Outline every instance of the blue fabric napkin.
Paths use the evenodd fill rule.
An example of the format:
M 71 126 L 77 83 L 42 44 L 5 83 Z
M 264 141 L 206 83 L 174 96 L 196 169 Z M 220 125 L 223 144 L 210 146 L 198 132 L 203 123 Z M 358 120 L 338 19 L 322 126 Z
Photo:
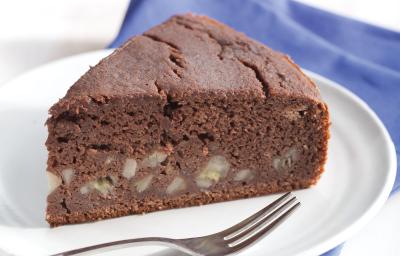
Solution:
M 109 47 L 117 47 L 132 36 L 142 33 L 149 28 L 162 22 L 174 14 L 192 12 L 212 17 L 266 44 L 273 49 L 289 54 L 300 66 L 329 78 L 345 86 L 369 104 L 385 124 L 396 146 L 397 158 L 399 160 L 400 136 L 400 33 L 398 33 L 319 10 L 297 2 L 285 0 L 181 0 L 137 0 L 130 3 L 125 19 L 118 35 Z M 340 254 L 341 245 L 324 254 L 324 256 L 331 256 Z M 397 176 L 393 192 L 400 188 L 400 175 Z

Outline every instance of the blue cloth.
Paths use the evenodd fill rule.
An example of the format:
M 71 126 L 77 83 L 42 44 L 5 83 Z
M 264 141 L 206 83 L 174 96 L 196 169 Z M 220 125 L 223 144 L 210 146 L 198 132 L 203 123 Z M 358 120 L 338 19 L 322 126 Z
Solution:
M 339 16 L 292 1 L 286 0 L 170 0 L 137 0 L 130 3 L 126 16 L 119 34 L 110 47 L 117 47 L 133 35 L 139 34 L 151 27 L 164 21 L 173 14 L 191 12 L 207 15 L 223 22 L 255 39 L 259 40 L 274 49 L 289 54 L 300 66 L 329 78 L 345 86 L 369 104 L 382 120 L 389 132 L 396 146 L 397 158 L 399 160 L 400 136 L 400 33 L 395 32 Z M 339 255 L 341 245 L 323 255 L 328 256 Z M 397 190 L 400 186 L 400 175 L 397 176 L 393 191 Z

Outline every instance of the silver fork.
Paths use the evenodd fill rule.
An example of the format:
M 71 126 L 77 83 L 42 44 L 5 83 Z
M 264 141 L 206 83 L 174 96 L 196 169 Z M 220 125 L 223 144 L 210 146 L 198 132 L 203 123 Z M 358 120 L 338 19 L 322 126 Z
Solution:
M 191 255 L 200 256 L 215 256 L 235 254 L 255 243 L 268 234 L 288 217 L 300 204 L 295 196 L 290 191 L 251 216 L 237 224 L 227 229 L 217 233 L 206 236 L 182 239 L 174 239 L 158 237 L 151 237 L 123 240 L 100 244 L 51 255 L 54 256 L 86 255 L 118 249 L 127 248 L 136 245 L 162 245 L 182 251 Z

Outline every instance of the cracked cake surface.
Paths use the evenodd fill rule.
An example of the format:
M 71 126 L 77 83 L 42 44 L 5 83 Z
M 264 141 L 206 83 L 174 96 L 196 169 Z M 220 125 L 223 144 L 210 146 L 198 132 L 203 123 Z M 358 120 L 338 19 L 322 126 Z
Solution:
M 49 152 L 47 171 L 50 185 L 46 218 L 51 225 L 76 223 L 165 209 L 205 204 L 309 187 L 318 181 L 326 159 L 329 121 L 328 110 L 316 86 L 286 55 L 276 52 L 236 31 L 208 17 L 188 14 L 174 16 L 165 22 L 128 41 L 85 73 L 51 109 L 47 123 L 49 134 L 46 144 Z

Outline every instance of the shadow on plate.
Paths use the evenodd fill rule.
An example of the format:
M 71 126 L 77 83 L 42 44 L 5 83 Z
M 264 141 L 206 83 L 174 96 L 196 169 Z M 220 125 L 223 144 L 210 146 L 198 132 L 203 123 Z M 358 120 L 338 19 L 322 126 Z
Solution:
M 145 256 L 190 256 L 189 254 L 179 251 L 175 249 L 166 249 L 155 253 L 152 253 Z
M 44 143 L 47 137 L 47 129 L 44 124 L 47 117 L 47 110 L 43 109 L 29 109 L 28 107 L 24 109 L 15 109 L 0 112 L 0 117 L 2 121 L 2 126 L 0 136 L 0 178 L 0 225 L 12 227 L 21 227 L 28 228 L 49 227 L 45 220 L 45 213 L 47 190 L 47 183 L 45 171 L 46 167 L 47 153 Z

